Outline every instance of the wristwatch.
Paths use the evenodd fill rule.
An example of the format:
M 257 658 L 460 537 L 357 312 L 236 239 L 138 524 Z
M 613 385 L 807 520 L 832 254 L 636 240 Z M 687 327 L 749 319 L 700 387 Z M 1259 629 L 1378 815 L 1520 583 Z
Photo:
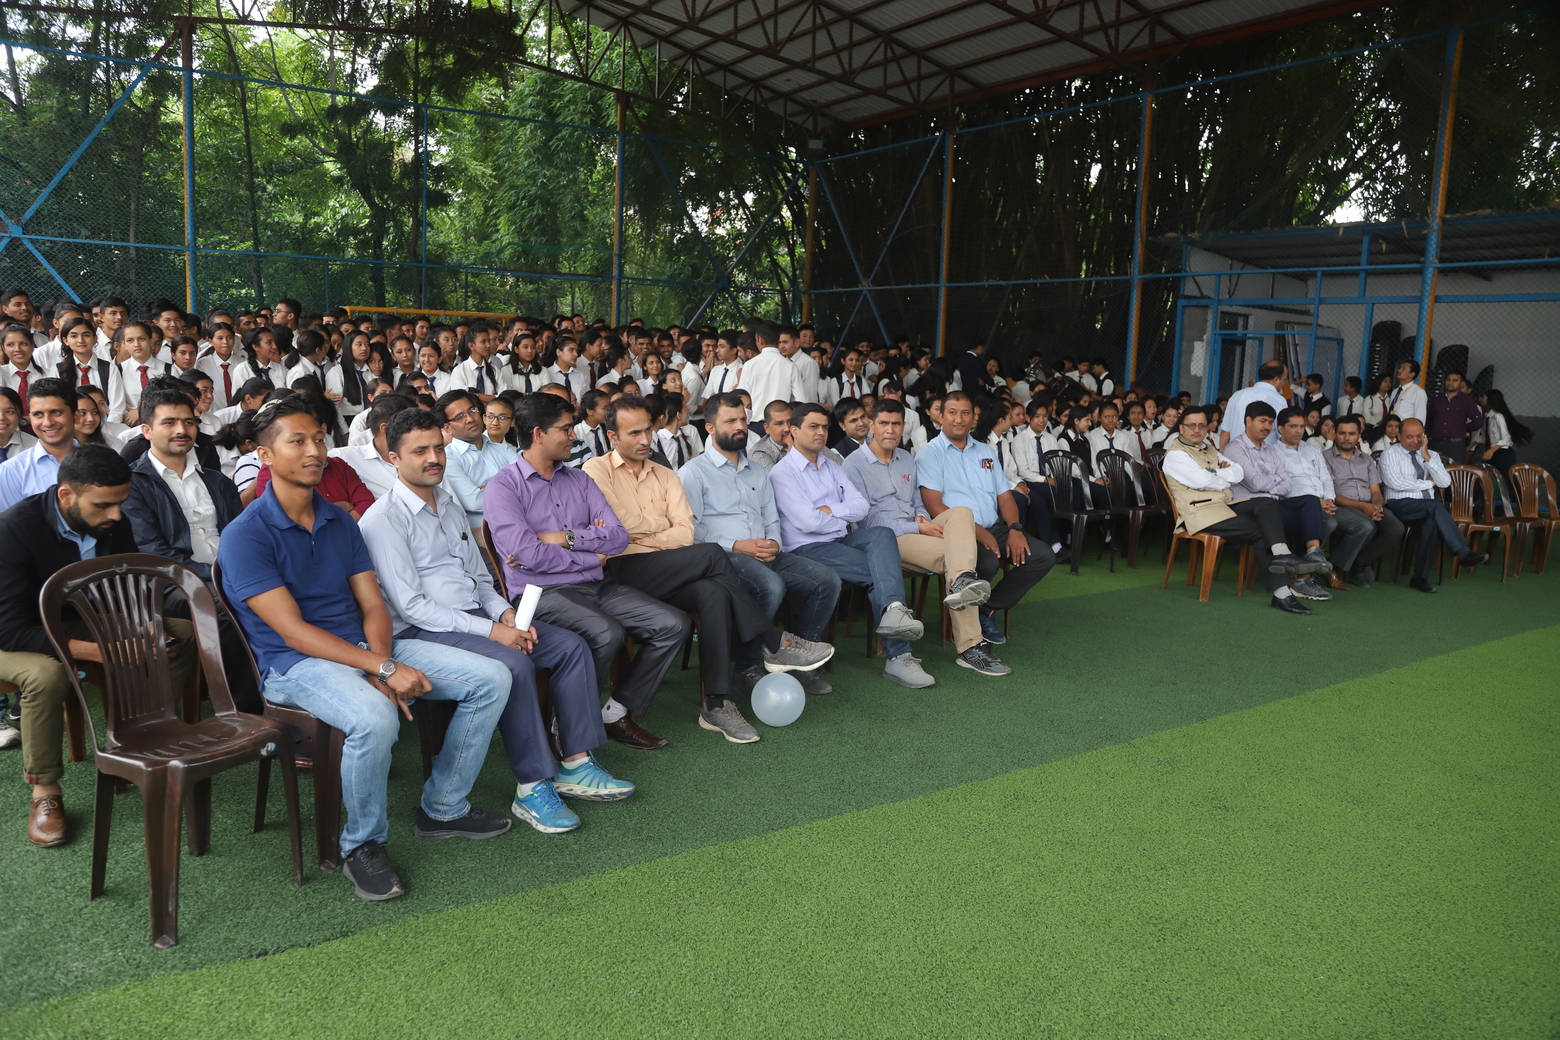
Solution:
M 392 659 L 388 659 L 380 665 L 377 675 L 380 682 L 385 683 L 392 677 L 397 668 L 397 662 Z
M 575 547 L 575 533 L 571 530 L 564 530 L 565 546 L 567 549 L 572 551 Z

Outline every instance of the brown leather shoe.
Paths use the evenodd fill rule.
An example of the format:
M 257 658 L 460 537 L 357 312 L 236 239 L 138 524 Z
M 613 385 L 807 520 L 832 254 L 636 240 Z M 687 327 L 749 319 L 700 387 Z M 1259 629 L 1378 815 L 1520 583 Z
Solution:
M 52 794 L 32 799 L 32 809 L 28 827 L 28 838 L 36 845 L 43 847 L 58 846 L 67 840 L 67 825 L 63 807 L 62 795 Z
M 632 712 L 615 722 L 605 724 L 605 730 L 608 737 L 631 748 L 643 750 L 656 750 L 668 744 L 666 738 L 659 737 L 639 726 L 635 721 Z
M 1328 587 L 1335 590 L 1348 591 L 1350 588 L 1339 576 L 1335 571 L 1328 575 L 1327 582 Z

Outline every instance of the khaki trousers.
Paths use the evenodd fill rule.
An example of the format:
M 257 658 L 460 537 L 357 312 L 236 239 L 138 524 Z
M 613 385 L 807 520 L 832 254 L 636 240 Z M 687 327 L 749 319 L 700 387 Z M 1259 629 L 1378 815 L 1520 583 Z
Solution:
M 944 530 L 942 538 L 920 534 L 899 535 L 897 541 L 903 562 L 933 573 L 944 574 L 949 588 L 957 575 L 976 572 L 977 545 L 975 534 L 976 526 L 972 511 L 967 506 L 945 509 L 933 522 Z M 950 611 L 951 623 L 957 651 L 961 653 L 982 641 L 977 608 L 967 608 L 959 611 Z

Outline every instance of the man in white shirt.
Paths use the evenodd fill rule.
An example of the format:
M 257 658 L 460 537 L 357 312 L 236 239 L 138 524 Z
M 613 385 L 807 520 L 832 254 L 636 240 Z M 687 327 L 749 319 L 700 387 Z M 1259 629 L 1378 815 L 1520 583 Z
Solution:
M 712 354 L 706 356 L 705 360 L 709 367 L 704 376 L 706 398 L 711 399 L 736 389 L 739 385 L 743 367 L 735 341 L 735 336 L 716 339 Z
M 779 349 L 780 328 L 775 322 L 763 321 L 754 328 L 754 336 L 760 353 L 743 365 L 737 388 L 749 391 L 755 416 L 764 415 L 769 404 L 775 401 L 791 402 L 804 400 L 802 383 L 798 369 Z M 750 428 L 754 434 L 763 434 L 763 424 L 756 419 L 750 420 Z
M 1289 406 L 1283 391 L 1288 387 L 1288 369 L 1284 361 L 1270 360 L 1262 364 L 1258 371 L 1258 381 L 1250 387 L 1238 390 L 1229 397 L 1224 412 L 1226 419 L 1219 432 L 1219 450 L 1223 450 L 1228 445 L 1232 432 L 1242 431 L 1248 405 L 1257 401 L 1262 401 L 1272 408 L 1275 415 Z
M 817 361 L 808 353 L 801 348 L 801 341 L 797 329 L 788 325 L 781 325 L 778 331 L 778 347 L 781 354 L 788 358 L 798 373 L 799 400 L 817 402 L 819 398 L 820 367 Z
M 1473 552 L 1440 497 L 1439 491 L 1452 483 L 1438 453 L 1431 451 L 1423 422 L 1416 418 L 1401 422 L 1399 441 L 1385 450 L 1378 461 L 1387 508 L 1405 525 L 1419 525 L 1420 535 L 1411 586 L 1420 592 L 1435 593 L 1439 589 L 1428 580 L 1429 571 L 1443 545 L 1466 567 L 1474 567 L 1487 563 L 1491 557 L 1486 553 Z
M 1331 474 L 1319 448 L 1305 439 L 1305 414 L 1300 408 L 1287 408 L 1277 416 L 1278 442 L 1269 441 L 1289 477 L 1289 492 L 1281 506 L 1286 516 L 1286 529 L 1296 541 L 1304 541 L 1309 556 L 1313 548 L 1319 553 L 1338 525 L 1336 496 Z M 1305 576 L 1292 586 L 1298 594 L 1310 599 L 1326 600 L 1332 598 L 1320 585 L 1316 576 Z M 1331 588 L 1345 592 L 1348 588 L 1334 571 L 1318 572 Z M 1314 532 L 1318 509 L 1321 524 L 1318 539 L 1314 543 L 1304 534 Z M 1294 520 L 1296 516 L 1310 516 L 1310 523 Z M 1300 507 L 1294 512 L 1290 512 L 1291 505 Z M 1314 510 L 1310 504 L 1312 498 L 1316 503 Z
M 377 500 L 392 489 L 397 478 L 394 464 L 390 461 L 386 439 L 386 427 L 392 417 L 402 411 L 418 407 L 408 398 L 400 394 L 388 393 L 379 397 L 363 415 L 367 417 L 363 432 L 368 438 L 367 442 L 333 449 L 329 452 L 330 457 L 342 460 L 349 464 Z
M 496 348 L 496 331 L 484 321 L 478 320 L 472 323 L 467 334 L 467 345 L 469 352 L 467 359 L 455 367 L 451 374 L 451 386 L 474 392 L 484 404 L 504 388 L 499 372 L 499 366 L 491 360 Z
M 614 801 L 631 796 L 635 785 L 617 779 L 596 763 L 591 751 L 607 741 L 598 706 L 595 670 L 589 647 L 577 633 L 540 622 L 517 629 L 516 611 L 496 591 L 459 504 L 441 485 L 446 463 L 441 423 L 435 414 L 413 409 L 397 414 L 386 434 L 398 478 L 391 491 L 366 511 L 360 525 L 397 638 L 434 641 L 497 660 L 509 669 L 512 683 L 497 723 L 517 786 L 511 812 L 543 833 L 561 833 L 579 828 L 580 818 L 561 803 L 560 794 L 593 801 Z M 556 757 L 538 706 L 536 670 L 549 670 L 560 756 Z
M 1349 376 L 1344 379 L 1344 393 L 1335 403 L 1335 413 L 1337 417 L 1352 415 L 1363 417 L 1365 412 L 1366 404 L 1366 399 L 1361 396 L 1362 382 L 1358 376 Z
M 1400 420 L 1416 419 L 1423 423 L 1428 419 L 1428 397 L 1425 390 L 1417 382 L 1421 369 L 1419 362 L 1412 360 L 1405 360 L 1398 365 L 1395 373 L 1398 383 L 1389 397 L 1388 410 L 1390 414 L 1396 414 Z
M 454 390 L 440 397 L 434 408 L 434 416 L 443 418 L 450 438 L 447 448 L 446 472 L 448 488 L 466 511 L 469 525 L 473 529 L 480 528 L 483 518 L 483 496 L 487 484 L 496 473 L 516 460 L 518 452 L 507 444 L 497 444 L 486 437 L 482 415 L 483 405 L 471 391 Z

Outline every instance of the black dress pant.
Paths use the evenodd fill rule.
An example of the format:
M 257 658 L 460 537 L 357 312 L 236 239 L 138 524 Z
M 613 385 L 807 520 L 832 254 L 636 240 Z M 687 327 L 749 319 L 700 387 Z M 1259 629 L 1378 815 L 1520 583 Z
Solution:
M 1253 545 L 1258 568 L 1268 591 L 1273 592 L 1287 585 L 1287 575 L 1273 573 L 1269 566 L 1272 560 L 1271 546 L 1286 541 L 1282 515 L 1275 500 L 1264 498 L 1254 498 L 1230 504 L 1237 516 L 1202 529 L 1208 533 L 1218 535 L 1228 541 Z
M 1000 582 L 995 583 L 990 598 L 982 609 L 991 612 L 1012 609 L 1055 565 L 1056 559 L 1048 545 L 1025 533 L 1030 555 L 1022 565 L 1011 568 Z M 988 581 L 1000 571 L 1001 557 L 977 543 L 976 572 L 981 579 Z M 999 522 L 990 529 L 1000 547 L 1006 548 L 1006 524 Z
M 698 614 L 700 668 L 706 697 L 713 699 L 729 696 L 734 645 L 747 644 L 771 628 L 771 622 L 743 586 L 724 549 L 714 543 L 701 543 L 679 548 L 619 556 L 608 561 L 604 569 L 608 579 L 636 589 L 684 611 Z
M 1438 498 L 1425 499 L 1392 499 L 1385 505 L 1405 526 L 1420 525 L 1420 534 L 1413 575 L 1416 580 L 1425 580 L 1443 543 L 1448 551 L 1459 557 L 1465 556 L 1469 550 L 1468 544 L 1446 507 Z

